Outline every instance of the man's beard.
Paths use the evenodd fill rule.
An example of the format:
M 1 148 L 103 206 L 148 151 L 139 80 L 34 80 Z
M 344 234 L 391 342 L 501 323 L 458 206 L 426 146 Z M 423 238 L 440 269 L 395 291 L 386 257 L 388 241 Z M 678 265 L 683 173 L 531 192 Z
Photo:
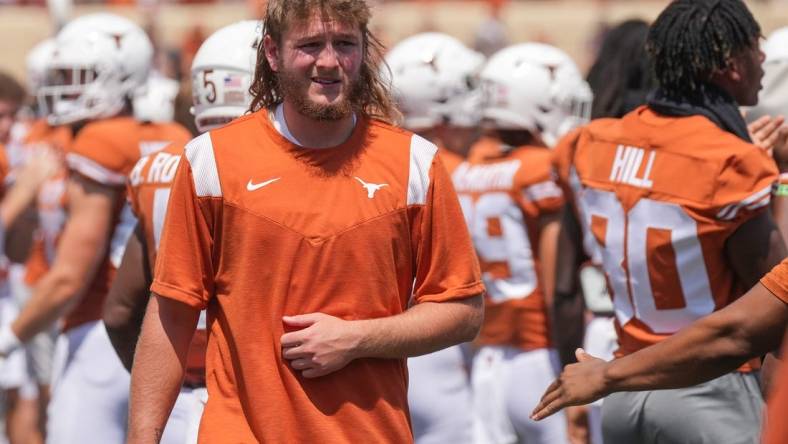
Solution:
M 362 87 L 360 80 L 352 80 L 345 85 L 344 93 L 340 100 L 330 104 L 319 104 L 309 99 L 308 92 L 312 82 L 308 79 L 305 80 L 290 71 L 282 69 L 277 74 L 282 97 L 287 98 L 296 108 L 299 113 L 314 120 L 327 121 L 336 121 L 350 116 L 355 110 L 359 109 L 359 105 Z

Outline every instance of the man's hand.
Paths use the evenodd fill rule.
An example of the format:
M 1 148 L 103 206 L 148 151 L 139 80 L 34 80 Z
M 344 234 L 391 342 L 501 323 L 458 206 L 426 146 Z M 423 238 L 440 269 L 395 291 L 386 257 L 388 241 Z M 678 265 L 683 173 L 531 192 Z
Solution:
M 752 140 L 752 143 L 767 151 L 771 154 L 776 150 L 785 150 L 786 140 L 788 134 L 783 128 L 783 124 L 785 120 L 783 116 L 773 117 L 765 115 L 748 125 L 748 131 Z
M 550 385 L 531 415 L 533 420 L 541 420 L 568 406 L 585 405 L 606 396 L 605 372 L 608 362 L 590 355 L 582 349 L 577 349 L 576 354 L 579 363 L 566 366 L 559 378 Z
M 284 334 L 281 338 L 283 353 L 283 358 L 288 360 L 293 369 L 300 372 L 306 378 L 314 378 L 324 376 L 345 367 L 352 360 L 357 358 L 356 351 L 363 337 L 359 324 L 321 313 L 311 313 L 302 315 L 282 317 L 287 330 L 299 329 Z

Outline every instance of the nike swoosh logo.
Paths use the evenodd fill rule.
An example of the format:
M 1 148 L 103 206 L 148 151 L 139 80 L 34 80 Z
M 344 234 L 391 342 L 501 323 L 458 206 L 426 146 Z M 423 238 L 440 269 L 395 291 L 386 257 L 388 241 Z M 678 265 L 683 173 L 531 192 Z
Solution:
M 275 178 L 260 183 L 254 184 L 250 178 L 249 182 L 248 182 L 246 187 L 248 191 L 255 191 L 259 189 L 277 181 L 281 179 L 279 178 Z

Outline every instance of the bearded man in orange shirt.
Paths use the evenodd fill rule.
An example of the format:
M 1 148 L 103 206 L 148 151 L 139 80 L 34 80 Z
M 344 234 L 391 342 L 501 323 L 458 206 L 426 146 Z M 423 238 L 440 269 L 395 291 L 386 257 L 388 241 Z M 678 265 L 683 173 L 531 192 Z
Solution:
M 474 338 L 481 324 L 483 284 L 456 195 L 433 143 L 386 123 L 397 114 L 379 77 L 380 45 L 367 28 L 371 14 L 364 0 L 275 0 L 268 3 L 265 34 L 258 56 L 251 113 L 218 130 L 210 131 L 189 143 L 174 179 L 148 308 L 137 348 L 132 375 L 129 443 L 156 442 L 178 393 L 188 346 L 201 309 L 208 309 L 206 365 L 208 400 L 200 427 L 200 442 L 412 442 L 408 415 L 406 357 L 427 353 Z

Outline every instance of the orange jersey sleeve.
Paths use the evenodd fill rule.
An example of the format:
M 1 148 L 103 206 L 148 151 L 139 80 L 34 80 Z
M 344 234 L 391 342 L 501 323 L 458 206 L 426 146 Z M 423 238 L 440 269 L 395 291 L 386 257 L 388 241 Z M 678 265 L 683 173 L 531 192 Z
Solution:
M 777 180 L 777 171 L 773 161 L 760 149 L 720 129 L 702 116 L 676 118 L 661 116 L 642 106 L 621 119 L 602 119 L 585 126 L 577 141 L 574 164 L 583 187 L 581 196 L 584 220 L 598 249 L 612 291 L 619 331 L 620 354 L 626 354 L 662 340 L 695 320 L 727 305 L 743 294 L 745 290 L 728 264 L 725 251 L 726 241 L 743 223 L 767 209 L 772 185 Z
M 125 184 L 126 177 L 139 158 L 157 151 L 172 143 L 186 143 L 190 138 L 189 132 L 177 124 L 143 124 L 131 118 L 122 117 L 93 122 L 85 126 L 76 137 L 67 158 L 71 169 L 97 182 L 112 186 L 121 186 Z
M 416 213 L 413 236 L 418 265 L 414 287 L 414 297 L 416 302 L 441 302 L 478 295 L 483 292 L 479 267 L 467 229 L 464 229 L 465 221 L 450 178 L 439 157 L 436 156 L 430 169 L 430 186 L 425 204 L 410 210 Z
M 165 230 L 166 234 L 162 239 L 161 248 L 162 254 L 166 259 L 155 262 L 155 279 L 152 290 L 157 293 L 174 299 L 196 308 L 205 309 L 214 292 L 213 287 L 214 266 L 213 261 L 213 223 L 221 214 L 221 208 L 214 199 L 198 199 L 194 186 L 195 180 L 192 170 L 188 162 L 180 162 L 171 187 L 167 213 L 164 226 L 173 228 Z
M 768 274 L 763 277 L 760 282 L 773 294 L 784 302 L 788 303 L 788 259 L 785 259 L 771 270 Z

